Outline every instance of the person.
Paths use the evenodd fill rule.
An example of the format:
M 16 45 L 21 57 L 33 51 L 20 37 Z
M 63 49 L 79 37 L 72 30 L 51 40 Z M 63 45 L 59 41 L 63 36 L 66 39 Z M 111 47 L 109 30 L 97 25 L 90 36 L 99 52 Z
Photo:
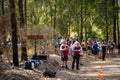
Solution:
M 72 57 L 73 55 L 72 67 L 72 71 L 74 68 L 76 62 L 76 70 L 79 70 L 79 61 L 80 57 L 81 47 L 78 41 L 77 41 L 73 44 L 75 44 L 73 48 L 73 52 Z
M 0 45 L 0 61 L 2 61 L 2 53 L 3 55 L 2 47 Z
M 102 44 L 102 55 L 103 53 L 102 58 L 103 62 L 105 59 L 106 54 L 106 50 L 107 44 L 106 46 L 106 41 L 103 41 Z
M 81 45 L 83 50 L 83 54 L 87 53 L 86 52 L 86 43 L 83 39 Z
M 110 43 L 110 52 L 112 57 L 115 57 L 114 48 L 115 50 L 115 44 L 112 40 Z
M 62 63 L 62 68 L 64 68 L 69 69 L 67 64 L 69 51 L 68 45 L 66 44 L 66 40 L 64 39 L 62 39 L 61 42 L 60 50 Z
M 98 45 L 96 41 L 94 40 L 92 40 L 92 42 L 93 46 L 92 44 L 93 53 L 95 56 L 95 61 L 97 59 L 98 55 Z
M 120 54 L 120 42 L 119 40 L 118 47 L 118 54 Z
M 46 51 L 44 47 L 42 46 L 41 54 L 46 54 Z

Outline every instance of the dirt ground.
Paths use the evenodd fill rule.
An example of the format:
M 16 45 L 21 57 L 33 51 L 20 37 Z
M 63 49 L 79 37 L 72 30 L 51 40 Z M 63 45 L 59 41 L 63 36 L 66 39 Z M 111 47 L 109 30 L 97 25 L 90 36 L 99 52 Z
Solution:
M 19 67 L 16 67 L 12 66 L 6 62 L 0 62 L 0 80 L 120 80 L 120 55 L 117 55 L 117 57 L 113 57 L 113 58 L 108 57 L 107 56 L 106 61 L 102 61 L 101 59 L 94 60 L 94 57 L 92 56 L 86 57 L 88 58 L 84 57 L 83 57 L 82 61 L 84 65 L 80 65 L 80 70 L 71 70 L 71 65 L 72 61 L 70 57 L 68 63 L 69 66 L 69 69 L 63 69 L 59 66 L 61 66 L 61 62 L 60 57 L 59 55 L 52 54 L 47 61 L 41 64 L 36 68 L 32 70 L 27 70 L 23 68 L 23 63 L 21 63 Z M 45 77 L 44 78 L 43 73 L 46 69 L 56 72 L 56 76 L 55 78 L 51 78 Z

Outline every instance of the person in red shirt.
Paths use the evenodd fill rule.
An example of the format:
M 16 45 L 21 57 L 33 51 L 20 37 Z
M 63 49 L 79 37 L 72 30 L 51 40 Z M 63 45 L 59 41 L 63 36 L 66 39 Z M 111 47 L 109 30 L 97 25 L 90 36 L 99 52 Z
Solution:
M 75 44 L 73 48 L 73 52 L 72 57 L 73 55 L 72 67 L 72 71 L 74 68 L 76 62 L 76 70 L 79 70 L 79 61 L 80 57 L 81 47 L 78 41 L 77 41 L 73 44 Z
M 61 54 L 62 65 L 62 69 L 63 68 L 69 69 L 68 68 L 67 64 L 69 51 L 68 46 L 66 43 L 66 40 L 64 39 L 62 39 L 61 42 L 60 50 Z

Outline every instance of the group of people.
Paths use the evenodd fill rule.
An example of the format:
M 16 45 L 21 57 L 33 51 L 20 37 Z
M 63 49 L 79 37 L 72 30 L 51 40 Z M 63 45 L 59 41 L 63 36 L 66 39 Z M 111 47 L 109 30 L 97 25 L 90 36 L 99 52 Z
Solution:
M 72 48 L 72 52 L 71 55 L 73 59 L 72 65 L 72 69 L 74 69 L 75 61 L 76 63 L 76 69 L 79 70 L 79 66 L 80 52 L 82 51 L 82 47 L 80 45 L 78 41 L 73 42 L 75 43 L 70 47 L 71 50 Z M 66 44 L 66 40 L 64 39 L 61 40 L 60 50 L 62 63 L 62 68 L 66 68 L 69 69 L 67 64 L 69 53 L 69 46 Z
M 104 40 L 103 40 L 100 42 L 95 41 L 97 40 L 91 39 L 89 37 L 88 41 L 85 42 L 84 40 L 79 43 L 78 39 L 74 39 L 62 38 L 63 39 L 59 40 L 60 42 L 58 46 L 60 51 L 59 54 L 60 52 L 62 64 L 62 68 L 70 69 L 68 67 L 68 66 L 67 62 L 70 54 L 71 58 L 72 56 L 72 60 L 71 67 L 73 71 L 76 64 L 76 70 L 79 70 L 79 65 L 83 65 L 81 61 L 81 60 L 84 55 L 88 55 L 89 56 L 93 55 L 95 56 L 95 60 L 99 58 L 100 56 L 104 62 L 106 55 L 106 53 L 112 54 L 110 55 L 115 55 L 114 48 L 115 50 L 115 43 L 113 41 L 109 41 L 107 42 Z M 120 42 L 118 45 L 118 53 L 120 53 Z

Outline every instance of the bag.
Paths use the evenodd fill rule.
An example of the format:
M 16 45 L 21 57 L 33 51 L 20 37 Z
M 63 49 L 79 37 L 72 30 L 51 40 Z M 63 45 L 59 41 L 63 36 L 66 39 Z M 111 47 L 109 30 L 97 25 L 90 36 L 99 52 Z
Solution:
M 32 68 L 36 68 L 39 64 L 40 63 L 36 60 L 32 60 L 32 58 L 30 61 L 32 65 Z
M 56 72 L 46 69 L 43 74 L 44 77 L 49 77 L 53 78 L 56 77 Z
M 32 65 L 30 61 L 26 61 L 24 65 L 24 68 L 27 69 L 32 69 Z

